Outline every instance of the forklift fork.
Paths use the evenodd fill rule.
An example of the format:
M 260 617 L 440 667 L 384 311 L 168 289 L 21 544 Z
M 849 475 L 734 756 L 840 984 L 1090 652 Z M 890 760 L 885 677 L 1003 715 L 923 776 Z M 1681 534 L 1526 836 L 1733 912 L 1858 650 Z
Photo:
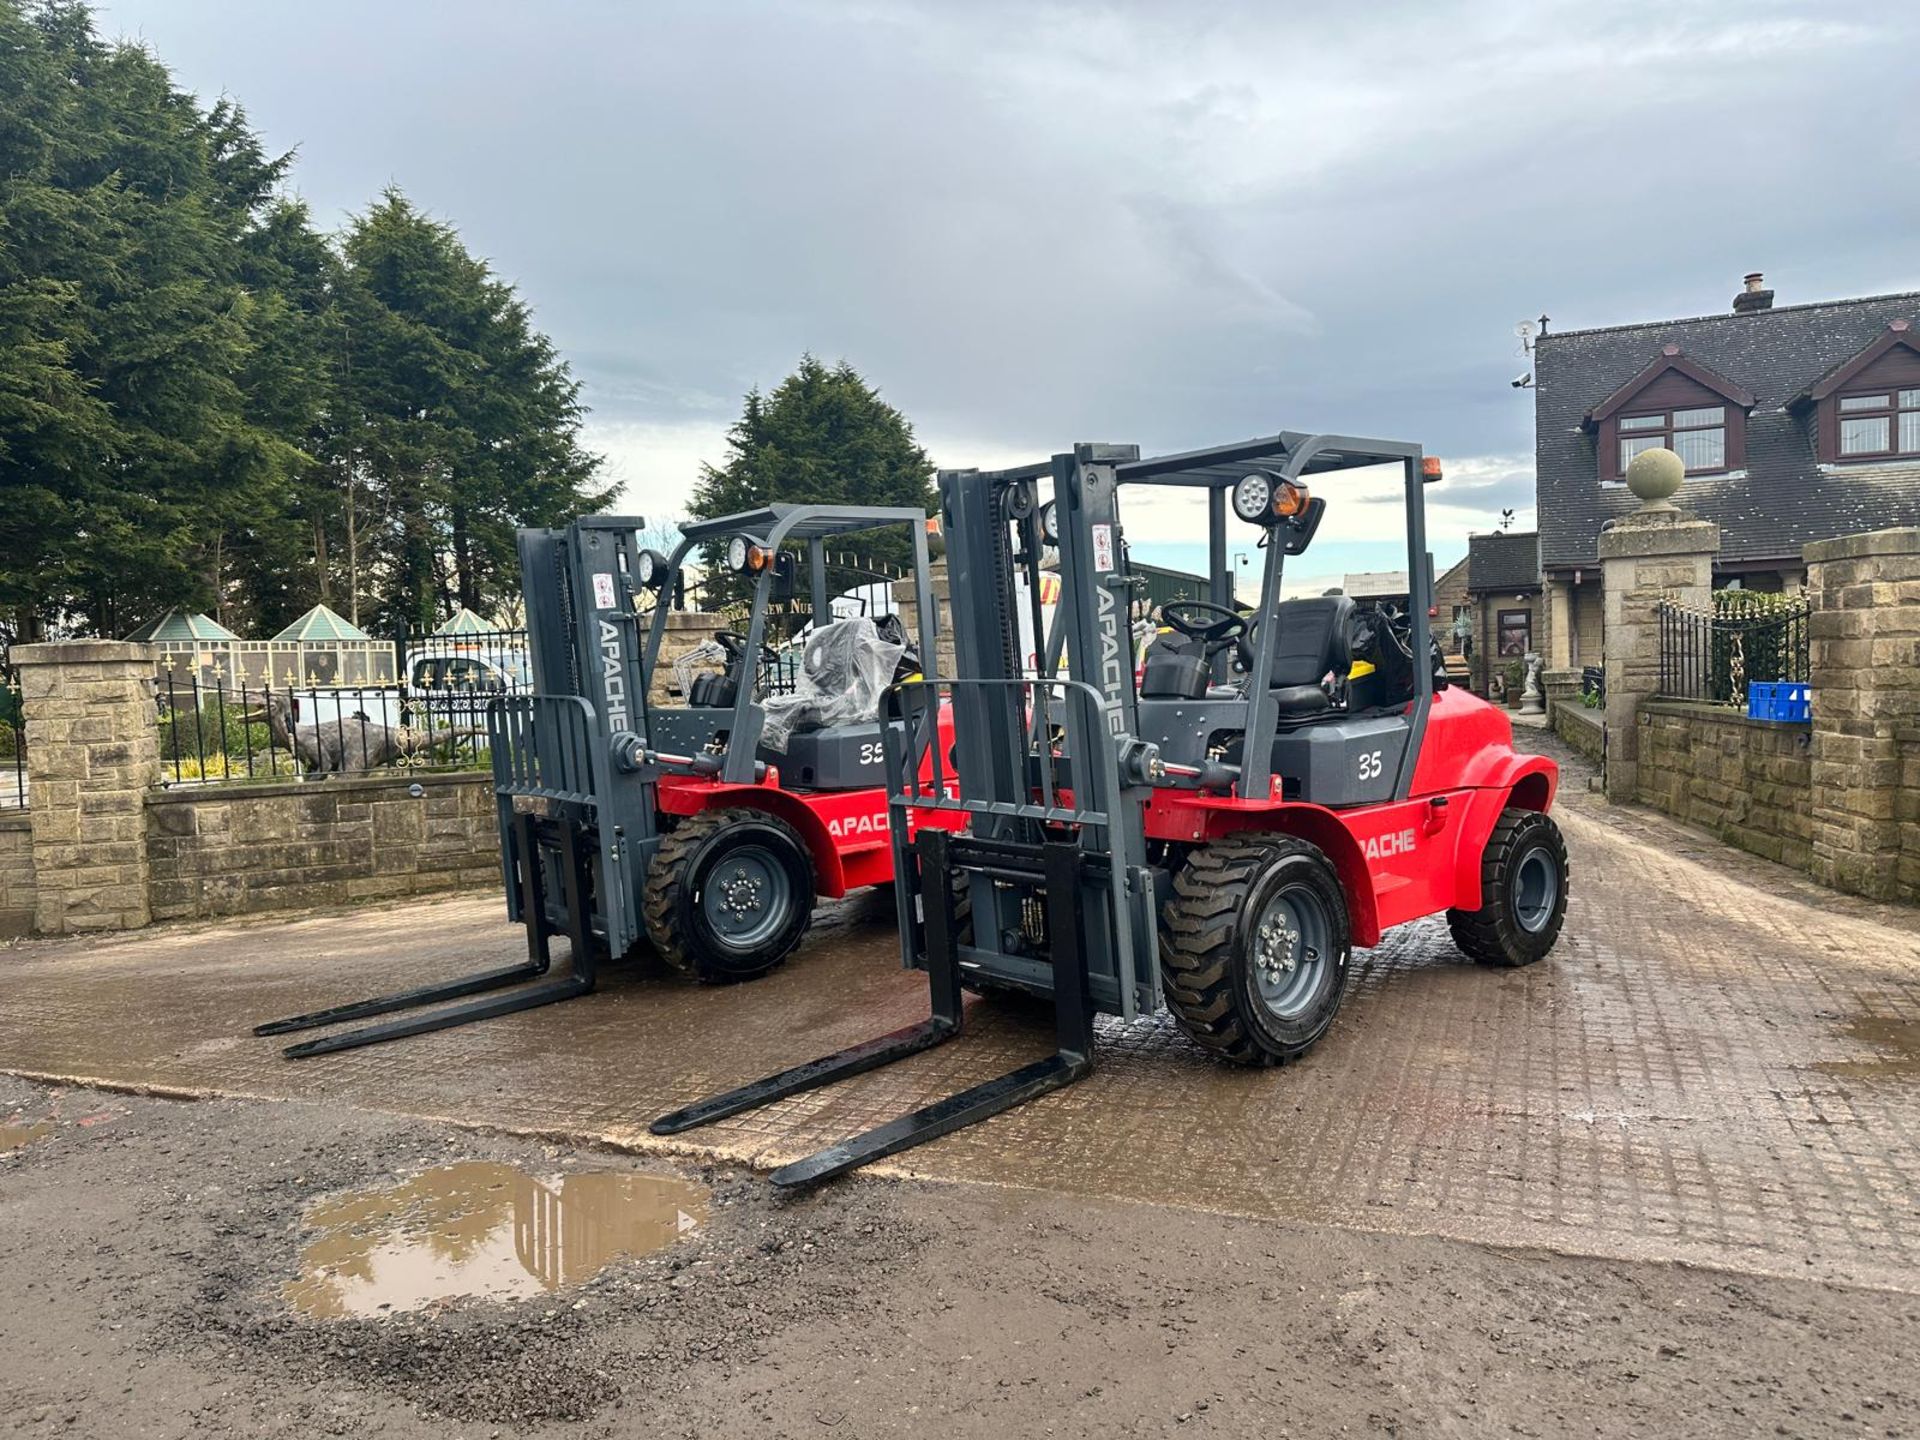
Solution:
M 1092 1070 L 1094 1035 L 1086 959 L 1079 932 L 1080 852 L 1072 843 L 1051 842 L 1042 846 L 1042 866 L 1054 962 L 1055 1050 L 1052 1055 L 955 1094 L 775 1170 L 770 1179 L 777 1187 L 798 1188 L 824 1181 L 869 1162 L 923 1144 L 1080 1079 Z M 661 1116 L 649 1127 L 655 1135 L 672 1135 L 848 1078 L 946 1042 L 963 1029 L 963 1003 L 952 885 L 951 835 L 942 828 L 926 828 L 917 837 L 925 913 L 926 958 L 932 1013 L 929 1019 Z
M 285 1048 L 286 1058 L 299 1059 L 338 1052 L 526 1010 L 590 993 L 596 983 L 597 949 L 591 925 L 588 857 L 570 820 L 558 825 L 567 936 L 570 944 L 570 974 L 546 979 L 551 965 L 550 940 L 556 932 L 548 918 L 539 844 L 531 815 L 515 814 L 510 837 L 518 855 L 522 918 L 527 930 L 528 960 L 516 965 L 256 1025 L 255 1035 L 280 1035 L 436 1004 L 539 979 L 543 982 L 514 992 L 296 1044 Z

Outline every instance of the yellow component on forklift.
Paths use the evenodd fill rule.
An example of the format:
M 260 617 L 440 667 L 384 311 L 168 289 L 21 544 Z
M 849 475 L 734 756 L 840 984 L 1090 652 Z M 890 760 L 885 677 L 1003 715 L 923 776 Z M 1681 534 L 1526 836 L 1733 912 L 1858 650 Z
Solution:
M 925 678 L 923 672 L 914 672 L 895 682 L 900 684 L 913 683 L 923 683 Z
M 1349 681 L 1371 675 L 1375 672 L 1375 666 L 1370 662 L 1363 660 L 1354 661 L 1347 677 Z

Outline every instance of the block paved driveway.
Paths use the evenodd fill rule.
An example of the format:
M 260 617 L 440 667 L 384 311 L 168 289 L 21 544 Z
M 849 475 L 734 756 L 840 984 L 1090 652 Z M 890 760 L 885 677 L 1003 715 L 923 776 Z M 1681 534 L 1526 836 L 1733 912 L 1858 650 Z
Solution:
M 1560 818 L 1572 850 L 1573 896 L 1563 940 L 1548 961 L 1524 971 L 1483 970 L 1461 960 L 1440 921 L 1407 926 L 1355 960 L 1355 978 L 1333 1032 L 1303 1063 L 1273 1072 L 1228 1071 L 1202 1058 L 1165 1019 L 1105 1028 L 1098 1071 L 1082 1084 L 897 1159 L 893 1173 L 1101 1195 L 1251 1215 L 1920 1290 L 1920 913 L 1844 899 L 1642 810 L 1613 808 L 1584 791 L 1584 771 L 1567 759 Z M 522 944 L 492 895 L 296 919 L 157 930 L 109 940 L 22 943 L 0 951 L 0 1070 L 194 1095 L 309 1096 L 523 1131 L 775 1164 L 1046 1052 L 1046 1025 L 1030 1014 L 977 1005 L 967 1037 L 922 1057 L 665 1144 L 645 1134 L 650 1117 L 701 1095 L 923 1016 L 924 982 L 896 968 L 892 930 L 878 906 L 855 904 L 827 913 L 800 956 L 767 981 L 720 991 L 619 971 L 597 996 L 468 1028 L 294 1065 L 247 1031 L 252 1021 L 513 960 Z

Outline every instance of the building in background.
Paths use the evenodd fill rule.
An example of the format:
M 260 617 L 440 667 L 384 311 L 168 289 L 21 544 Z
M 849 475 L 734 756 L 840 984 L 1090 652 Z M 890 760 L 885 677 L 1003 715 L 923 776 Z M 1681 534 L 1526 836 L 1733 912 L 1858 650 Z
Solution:
M 1776 308 L 1759 274 L 1751 274 L 1727 313 L 1538 336 L 1534 348 L 1539 555 L 1555 641 L 1546 654 L 1550 670 L 1599 665 L 1604 645 L 1597 535 L 1607 522 L 1636 508 L 1622 477 L 1634 453 L 1657 446 L 1674 449 L 1688 469 L 1678 505 L 1722 527 L 1714 582 L 1774 591 L 1803 584 L 1802 546 L 1812 541 L 1909 522 L 1920 509 L 1920 292 Z
M 1359 604 L 1386 603 L 1404 611 L 1408 603 L 1410 591 L 1409 576 L 1405 571 L 1347 573 L 1343 578 L 1342 592 Z
M 1542 599 L 1539 535 L 1535 532 L 1497 531 L 1470 537 L 1466 586 L 1473 623 L 1471 682 L 1475 689 L 1486 694 L 1494 674 L 1505 674 L 1509 666 L 1532 652 L 1547 653 L 1549 620 Z

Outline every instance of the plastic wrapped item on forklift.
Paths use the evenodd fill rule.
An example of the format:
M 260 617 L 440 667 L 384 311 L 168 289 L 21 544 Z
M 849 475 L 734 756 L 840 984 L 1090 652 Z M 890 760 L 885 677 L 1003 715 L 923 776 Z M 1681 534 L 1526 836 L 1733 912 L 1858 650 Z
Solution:
M 858 617 L 825 624 L 808 637 L 793 695 L 769 697 L 764 703 L 763 747 L 784 753 L 792 735 L 803 726 L 831 726 L 876 720 L 884 691 L 893 683 L 905 646 L 883 636 L 873 619 Z

